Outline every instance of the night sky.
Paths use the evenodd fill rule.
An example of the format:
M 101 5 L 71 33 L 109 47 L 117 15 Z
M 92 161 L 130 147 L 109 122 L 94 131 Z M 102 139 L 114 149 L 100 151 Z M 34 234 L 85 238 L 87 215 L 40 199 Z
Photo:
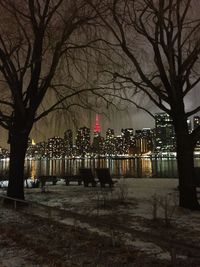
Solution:
M 63 137 L 64 130 L 71 129 L 75 132 L 77 127 L 84 127 L 82 126 L 90 127 L 92 132 L 95 124 L 95 113 L 90 111 L 82 111 L 82 116 L 77 122 L 76 126 L 65 120 L 65 116 L 69 116 L 64 114 L 63 114 L 62 118 L 58 115 L 54 114 L 50 115 L 46 118 L 39 122 L 34 126 L 30 136 L 32 138 L 37 142 L 42 141 L 47 141 L 47 139 L 56 135 Z M 154 120 L 148 115 L 144 112 L 135 108 L 131 106 L 123 111 L 113 111 L 105 110 L 105 114 L 107 114 L 107 116 L 103 114 L 99 115 L 100 124 L 101 128 L 102 136 L 105 136 L 105 131 L 106 133 L 107 128 L 113 128 L 115 131 L 115 135 L 120 134 L 122 128 L 127 128 L 140 129 L 146 127 L 154 128 Z M 1 128 L 0 142 L 0 146 L 4 147 L 8 147 L 7 140 L 7 132 Z M 151 106 L 152 112 L 156 111 L 149 102 L 149 108 Z
M 64 113 L 61 117 L 59 114 L 52 114 L 40 121 L 34 126 L 30 136 L 32 138 L 37 142 L 42 141 L 47 141 L 47 139 L 56 135 L 63 137 L 64 130 L 71 129 L 75 132 L 78 127 L 84 127 L 82 126 L 90 127 L 92 132 L 95 122 L 95 112 L 85 110 L 77 111 L 77 122 L 76 126 L 65 118 L 70 115 Z M 120 133 L 122 128 L 128 128 L 139 129 L 147 127 L 152 128 L 155 126 L 154 119 L 145 112 L 140 110 L 129 104 L 125 104 L 127 105 L 126 109 L 123 107 L 121 111 L 115 109 L 113 110 L 105 109 L 103 114 L 99 114 L 100 123 L 102 131 L 102 136 L 105 136 L 106 129 L 110 127 L 114 129 L 116 135 Z M 199 103 L 199 88 L 194 93 L 187 98 L 186 105 L 188 109 L 195 106 Z M 1 128 L 0 141 L 0 146 L 8 148 L 7 139 L 7 132 Z M 146 101 L 145 107 L 153 113 L 158 112 L 162 112 L 153 106 L 152 102 Z
M 36 142 L 46 140 L 50 137 L 57 135 L 63 137 L 64 131 L 71 128 L 75 133 L 76 128 L 85 126 L 90 127 L 92 131 L 95 123 L 95 113 L 90 111 L 84 110 L 81 111 L 81 116 L 79 116 L 79 110 L 77 110 L 77 124 L 75 127 L 70 121 L 66 120 L 65 116 L 70 116 L 63 114 L 62 118 L 55 115 L 51 115 L 39 122 L 34 126 L 32 131 L 30 137 L 35 139 Z M 100 115 L 100 123 L 102 130 L 102 135 L 105 136 L 105 132 L 108 127 L 115 129 L 115 134 L 120 134 L 121 128 L 127 128 L 140 129 L 144 127 L 154 128 L 154 122 L 153 118 L 148 115 L 143 111 L 139 110 L 132 106 L 127 104 L 127 108 L 123 111 L 119 111 L 107 109 L 104 110 L 104 113 L 108 116 Z M 191 107 L 197 106 L 199 103 L 199 88 L 194 92 L 186 99 L 186 106 L 188 110 Z M 4 147 L 8 147 L 7 142 L 7 138 L 8 134 L 4 129 L 0 128 L 0 146 Z M 153 113 L 160 111 L 156 108 L 147 100 L 144 106 Z M 195 5 L 199 5 L 199 1 L 194 1 Z M 198 8 L 193 10 L 199 10 Z

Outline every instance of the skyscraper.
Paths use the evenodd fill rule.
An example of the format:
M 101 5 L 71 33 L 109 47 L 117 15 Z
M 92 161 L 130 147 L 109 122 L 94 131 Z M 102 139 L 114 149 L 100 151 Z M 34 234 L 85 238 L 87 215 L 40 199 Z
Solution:
M 72 155 L 73 145 L 73 134 L 71 129 L 69 129 L 65 131 L 64 134 L 64 144 L 66 152 L 66 156 L 70 156 Z
M 193 128 L 196 129 L 200 124 L 200 117 L 198 116 L 194 116 L 193 119 Z
M 99 122 L 99 116 L 100 115 L 96 114 L 95 124 L 94 131 L 94 135 L 100 135 L 101 129 Z
M 175 135 L 174 128 L 172 123 L 172 119 L 170 117 L 167 113 L 156 113 L 155 116 L 155 133 L 156 137 L 155 144 L 155 150 L 158 151 L 174 151 L 175 149 Z
M 106 132 L 105 147 L 105 151 L 107 155 L 110 155 L 115 154 L 115 139 L 114 130 L 110 128 L 108 128 Z
M 78 129 L 76 139 L 76 143 L 77 151 L 79 155 L 83 156 L 87 153 L 90 152 L 91 147 L 90 144 L 90 129 L 86 127 L 83 127 Z
M 121 132 L 122 139 L 123 141 L 123 150 L 125 154 L 129 154 L 130 147 L 133 145 L 134 141 L 134 130 L 131 128 L 125 128 L 127 129 L 122 129 Z
M 193 119 L 193 129 L 196 129 L 200 124 L 200 116 L 194 116 Z M 200 140 L 198 140 L 196 144 L 196 148 L 198 148 L 199 150 L 200 146 Z
M 94 131 L 93 146 L 93 152 L 99 155 L 103 153 L 104 147 L 104 138 L 100 136 L 101 132 L 101 128 L 99 122 L 99 117 L 97 113 L 96 115 Z
M 51 158 L 59 158 L 63 156 L 64 154 L 65 149 L 64 146 L 64 139 L 57 136 L 53 137 L 48 139 L 48 156 Z
M 137 151 L 137 153 L 146 153 L 153 150 L 153 131 L 149 128 L 144 128 L 141 130 L 136 130 L 135 133 L 135 151 Z

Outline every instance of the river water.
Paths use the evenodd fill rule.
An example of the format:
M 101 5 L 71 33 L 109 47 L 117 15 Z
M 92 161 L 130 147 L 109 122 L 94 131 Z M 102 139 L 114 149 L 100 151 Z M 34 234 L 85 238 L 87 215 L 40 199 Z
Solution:
M 117 177 L 144 177 L 148 178 L 152 177 L 157 178 L 174 178 L 178 177 L 177 168 L 177 163 L 176 158 L 170 157 L 166 158 L 162 158 L 154 157 L 150 158 L 136 157 L 138 158 L 114 159 L 75 159 L 52 159 L 30 160 L 26 160 L 25 167 L 25 172 L 26 176 L 31 177 L 36 177 L 40 175 L 57 175 L 59 176 L 67 174 L 78 174 L 79 167 L 89 167 L 93 169 L 100 167 L 108 167 L 110 170 L 112 176 Z M 9 161 L 0 161 L 0 176 L 7 176 L 7 173 L 9 165 Z M 195 160 L 195 166 L 200 167 L 200 157 Z

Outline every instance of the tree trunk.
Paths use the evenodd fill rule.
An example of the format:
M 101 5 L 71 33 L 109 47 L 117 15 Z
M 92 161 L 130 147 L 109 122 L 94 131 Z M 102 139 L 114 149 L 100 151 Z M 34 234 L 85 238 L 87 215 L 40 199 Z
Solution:
M 9 176 L 9 183 L 7 192 L 7 196 L 14 198 L 23 199 L 24 199 L 24 168 L 25 156 L 27 148 L 28 140 L 28 134 L 26 131 L 22 132 L 16 131 L 17 130 L 10 132 L 10 140 L 9 138 L 10 144 L 10 155 Z
M 178 166 L 179 182 L 179 205 L 184 208 L 187 208 L 193 210 L 199 210 L 200 206 L 197 199 L 197 195 L 195 183 L 194 161 L 194 157 L 193 154 L 194 150 L 192 145 L 191 142 L 189 134 L 182 129 L 182 130 L 178 129 L 180 130 L 176 133 L 177 143 L 177 162 Z

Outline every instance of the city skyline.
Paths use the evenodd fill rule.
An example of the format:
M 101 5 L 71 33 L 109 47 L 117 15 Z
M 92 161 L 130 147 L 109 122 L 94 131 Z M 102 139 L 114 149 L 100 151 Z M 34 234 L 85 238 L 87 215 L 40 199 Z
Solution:
M 109 119 L 106 120 L 106 117 L 101 114 L 99 114 L 98 123 L 100 124 L 99 127 L 101 127 L 101 136 L 105 137 L 107 129 L 109 128 L 113 129 L 116 136 L 121 134 L 122 129 L 131 128 L 132 128 L 135 130 L 133 131 L 145 128 L 149 128 L 153 129 L 155 126 L 155 121 L 152 117 L 151 123 L 149 119 L 148 122 L 150 124 L 145 124 L 145 120 L 141 120 L 141 115 L 140 118 L 140 123 L 138 124 L 131 124 L 131 120 L 129 120 L 129 123 L 127 122 L 124 123 L 125 127 L 122 126 L 124 125 L 118 124 L 118 129 L 117 131 L 116 129 L 117 127 L 112 127 L 113 124 L 114 126 L 114 122 L 113 120 L 111 124 Z M 32 134 L 31 133 L 30 137 L 32 140 L 33 138 L 36 143 L 40 142 L 45 141 L 47 142 L 49 138 L 51 138 L 55 136 L 63 136 L 67 128 L 63 127 L 64 129 L 61 130 L 60 134 L 57 134 L 52 131 L 52 134 L 50 133 L 43 138 L 38 139 Z M 79 127 L 73 130 L 73 131 L 74 138 L 77 130 L 82 127 L 86 127 L 90 128 L 91 132 L 91 138 L 93 137 L 94 133 L 94 128 L 96 120 L 96 113 L 93 114 L 93 118 L 91 121 L 91 126 L 89 127 L 83 124 Z M 9 146 L 3 142 L 1 142 L 0 146 L 3 148 L 9 149 Z M 138 125 L 141 125 L 141 127 L 138 127 Z M 156 114 L 155 112 L 154 116 Z M 107 127 L 104 126 L 106 125 Z
M 73 134 L 71 129 L 67 129 L 64 133 L 64 137 L 55 136 L 45 141 L 37 143 L 30 139 L 27 156 L 29 157 L 44 158 L 82 157 L 105 156 L 120 156 L 124 155 L 130 156 L 155 153 L 165 153 L 176 152 L 176 144 L 175 133 L 170 116 L 166 113 L 155 113 L 155 128 L 147 128 L 139 129 L 127 128 L 121 129 L 121 135 L 115 135 L 114 129 L 108 128 L 105 137 L 102 136 L 100 131 L 101 127 L 99 123 L 98 115 L 96 115 L 95 125 L 92 129 L 85 127 L 78 128 L 76 135 Z M 200 125 L 200 116 L 194 116 L 192 120 L 188 120 L 188 130 L 191 131 Z M 199 151 L 200 145 L 198 140 L 196 147 L 196 151 Z M 93 137 L 91 136 L 93 131 Z
M 77 126 L 73 125 L 66 117 L 64 113 L 60 116 L 55 114 L 52 114 L 43 120 L 35 124 L 31 132 L 30 137 L 34 139 L 38 142 L 43 140 L 47 141 L 49 137 L 56 136 L 61 136 L 64 131 L 68 128 L 71 128 L 75 133 L 78 128 L 85 126 L 92 129 L 94 126 L 96 113 L 88 110 L 89 111 L 81 111 L 77 112 L 80 118 L 77 122 Z M 154 124 L 154 119 L 145 112 L 136 108 L 132 106 L 128 110 L 120 111 L 115 110 L 110 111 L 108 110 L 106 114 L 105 113 L 99 113 L 99 117 L 101 125 L 101 132 L 104 133 L 106 132 L 107 128 L 113 128 L 116 133 L 120 133 L 122 128 L 137 128 L 139 129 L 145 127 L 152 128 Z M 8 148 L 9 144 L 7 143 L 8 137 L 8 132 L 4 129 L 0 127 L 0 146 Z M 149 108 L 152 108 L 153 113 L 153 107 L 149 105 Z
M 43 140 L 47 140 L 51 137 L 56 135 L 61 136 L 66 128 L 72 128 L 75 133 L 78 128 L 85 126 L 89 128 L 93 127 L 95 120 L 96 112 L 89 110 L 77 110 L 78 117 L 77 120 L 77 126 L 73 125 L 69 118 L 65 118 L 68 117 L 65 113 L 59 114 L 53 113 L 48 116 L 34 125 L 30 135 L 32 137 L 38 142 Z M 109 108 L 104 112 L 100 112 L 99 115 L 101 123 L 101 129 L 104 134 L 107 128 L 114 128 L 115 132 L 119 134 L 122 128 L 133 128 L 137 129 L 146 128 L 154 128 L 154 118 L 149 115 L 144 111 L 133 106 L 134 105 L 125 106 L 119 110 L 110 110 Z M 196 106 L 198 102 L 198 91 L 197 89 L 187 98 L 186 109 L 190 109 L 192 106 Z M 0 146 L 2 147 L 9 148 L 9 144 L 7 143 L 8 137 L 8 132 L 1 127 L 0 130 Z M 153 114 L 158 113 L 163 111 L 158 109 L 149 101 L 145 99 L 145 108 Z
M 91 129 L 85 126 L 78 128 L 74 134 L 71 129 L 65 129 L 64 133 L 60 136 L 55 135 L 45 140 L 38 142 L 36 140 L 29 138 L 27 153 L 27 158 L 33 158 L 37 159 L 46 158 L 48 159 L 57 158 L 95 157 L 100 156 L 106 157 L 119 156 L 128 156 L 128 157 L 145 154 L 148 155 L 153 155 L 159 153 L 164 153 L 163 155 L 176 152 L 176 144 L 174 128 L 170 116 L 164 112 L 154 113 L 155 118 L 154 123 L 154 127 L 144 127 L 140 129 L 130 127 L 126 128 L 121 128 L 120 134 L 116 133 L 114 129 L 109 126 L 103 136 L 101 130 L 101 126 L 98 113 L 95 117 L 95 121 Z M 188 130 L 191 132 L 200 125 L 200 116 L 193 116 L 191 120 L 188 120 Z M 0 147 L 0 158 L 9 158 L 9 151 L 4 147 Z M 199 153 L 200 149 L 200 141 L 197 141 L 195 151 Z

